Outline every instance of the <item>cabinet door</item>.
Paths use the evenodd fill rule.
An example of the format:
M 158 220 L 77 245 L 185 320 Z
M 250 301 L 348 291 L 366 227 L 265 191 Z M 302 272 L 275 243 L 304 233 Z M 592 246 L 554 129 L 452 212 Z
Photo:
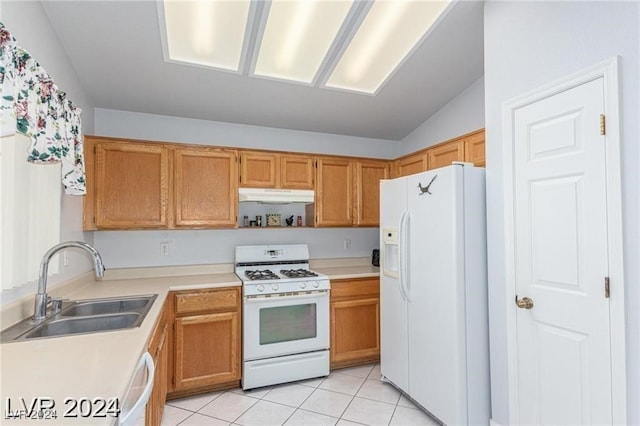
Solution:
M 190 316 L 177 318 L 175 322 L 175 387 L 176 391 L 191 389 L 240 380 L 240 325 L 238 312 L 225 312 Z
M 152 228 L 167 227 L 170 222 L 168 215 L 169 193 L 169 156 L 167 148 L 159 144 L 139 144 L 128 142 L 107 142 L 95 144 L 95 217 L 97 229 L 135 228 Z
M 476 167 L 485 167 L 485 135 L 484 131 L 480 132 L 465 138 L 464 142 L 465 144 L 465 161 L 473 163 Z
M 355 196 L 356 200 L 356 225 L 361 226 L 379 226 L 380 180 L 387 179 L 389 175 L 387 162 L 383 161 L 358 161 L 355 166 L 356 168 L 356 175 L 355 179 L 356 185 L 356 192 Z
M 315 226 L 351 226 L 353 223 L 353 210 L 352 161 L 339 158 L 317 158 L 317 169 L 315 201 Z
M 428 162 L 428 169 L 430 170 L 451 165 L 452 162 L 457 161 L 464 161 L 464 140 L 455 140 L 450 142 L 442 144 L 427 150 Z
M 314 189 L 313 174 L 313 158 L 311 157 L 290 155 L 281 155 L 280 160 L 280 187 L 287 189 Z
M 195 148 L 175 149 L 175 216 L 176 226 L 199 227 L 236 227 L 237 195 L 237 174 L 236 151 L 207 148 L 199 149 Z
M 396 177 L 406 176 L 428 170 L 427 169 L 427 160 L 425 152 L 420 152 L 400 159 L 395 163 Z
M 378 360 L 380 355 L 380 313 L 379 278 L 363 278 L 350 280 L 338 280 L 332 281 L 331 298 L 330 336 L 331 340 L 330 345 L 331 368 L 337 368 L 366 363 Z
M 165 323 L 161 330 L 162 331 L 159 340 L 158 345 L 151 353 L 153 357 L 155 366 L 155 377 L 152 392 L 146 407 L 145 425 L 160 425 L 166 400 L 167 388 L 168 360 L 168 346 L 167 325 Z
M 240 151 L 240 187 L 247 187 L 273 188 L 277 187 L 277 176 L 279 155 L 275 153 L 247 151 Z

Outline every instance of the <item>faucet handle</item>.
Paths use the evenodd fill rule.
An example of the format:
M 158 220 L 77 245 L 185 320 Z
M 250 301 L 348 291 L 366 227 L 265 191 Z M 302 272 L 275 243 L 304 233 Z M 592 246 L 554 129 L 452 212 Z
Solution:
M 68 300 L 61 297 L 56 297 L 58 298 L 52 298 L 51 300 L 51 304 L 52 314 L 56 314 L 61 311 L 62 305 L 64 300 Z

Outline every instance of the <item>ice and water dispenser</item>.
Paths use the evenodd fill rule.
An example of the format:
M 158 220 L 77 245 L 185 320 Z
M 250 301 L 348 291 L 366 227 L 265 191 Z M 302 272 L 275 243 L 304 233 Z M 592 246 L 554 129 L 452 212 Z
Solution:
M 384 276 L 398 277 L 399 263 L 398 228 L 383 228 L 382 233 L 383 233 L 382 244 L 382 272 Z

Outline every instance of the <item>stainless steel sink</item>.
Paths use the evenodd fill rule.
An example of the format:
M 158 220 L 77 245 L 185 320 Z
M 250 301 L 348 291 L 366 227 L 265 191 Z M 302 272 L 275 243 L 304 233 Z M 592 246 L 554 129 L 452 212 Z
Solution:
M 83 334 L 118 330 L 137 327 L 141 324 L 157 298 L 157 294 L 122 297 L 71 301 L 64 302 L 60 311 L 53 313 L 49 312 L 46 318 L 41 321 L 35 321 L 30 317 L 0 332 L 0 343 L 43 338 L 58 337 L 75 334 Z
M 109 300 L 79 301 L 70 307 L 63 310 L 61 314 L 66 317 L 99 315 L 132 311 L 139 312 L 152 304 L 154 300 L 148 296 L 125 299 Z
M 128 313 L 93 316 L 68 318 L 47 321 L 33 331 L 28 333 L 23 337 L 26 339 L 39 338 L 84 333 L 91 333 L 129 328 L 137 326 L 141 321 L 141 314 L 130 312 Z

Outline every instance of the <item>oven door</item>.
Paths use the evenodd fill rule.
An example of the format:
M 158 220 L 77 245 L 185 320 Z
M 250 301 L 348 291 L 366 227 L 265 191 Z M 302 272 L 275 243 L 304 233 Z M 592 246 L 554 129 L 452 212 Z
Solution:
M 329 349 L 329 293 L 326 289 L 322 291 L 306 292 L 284 295 L 244 297 L 243 346 L 243 356 L 245 361 L 325 349 Z

